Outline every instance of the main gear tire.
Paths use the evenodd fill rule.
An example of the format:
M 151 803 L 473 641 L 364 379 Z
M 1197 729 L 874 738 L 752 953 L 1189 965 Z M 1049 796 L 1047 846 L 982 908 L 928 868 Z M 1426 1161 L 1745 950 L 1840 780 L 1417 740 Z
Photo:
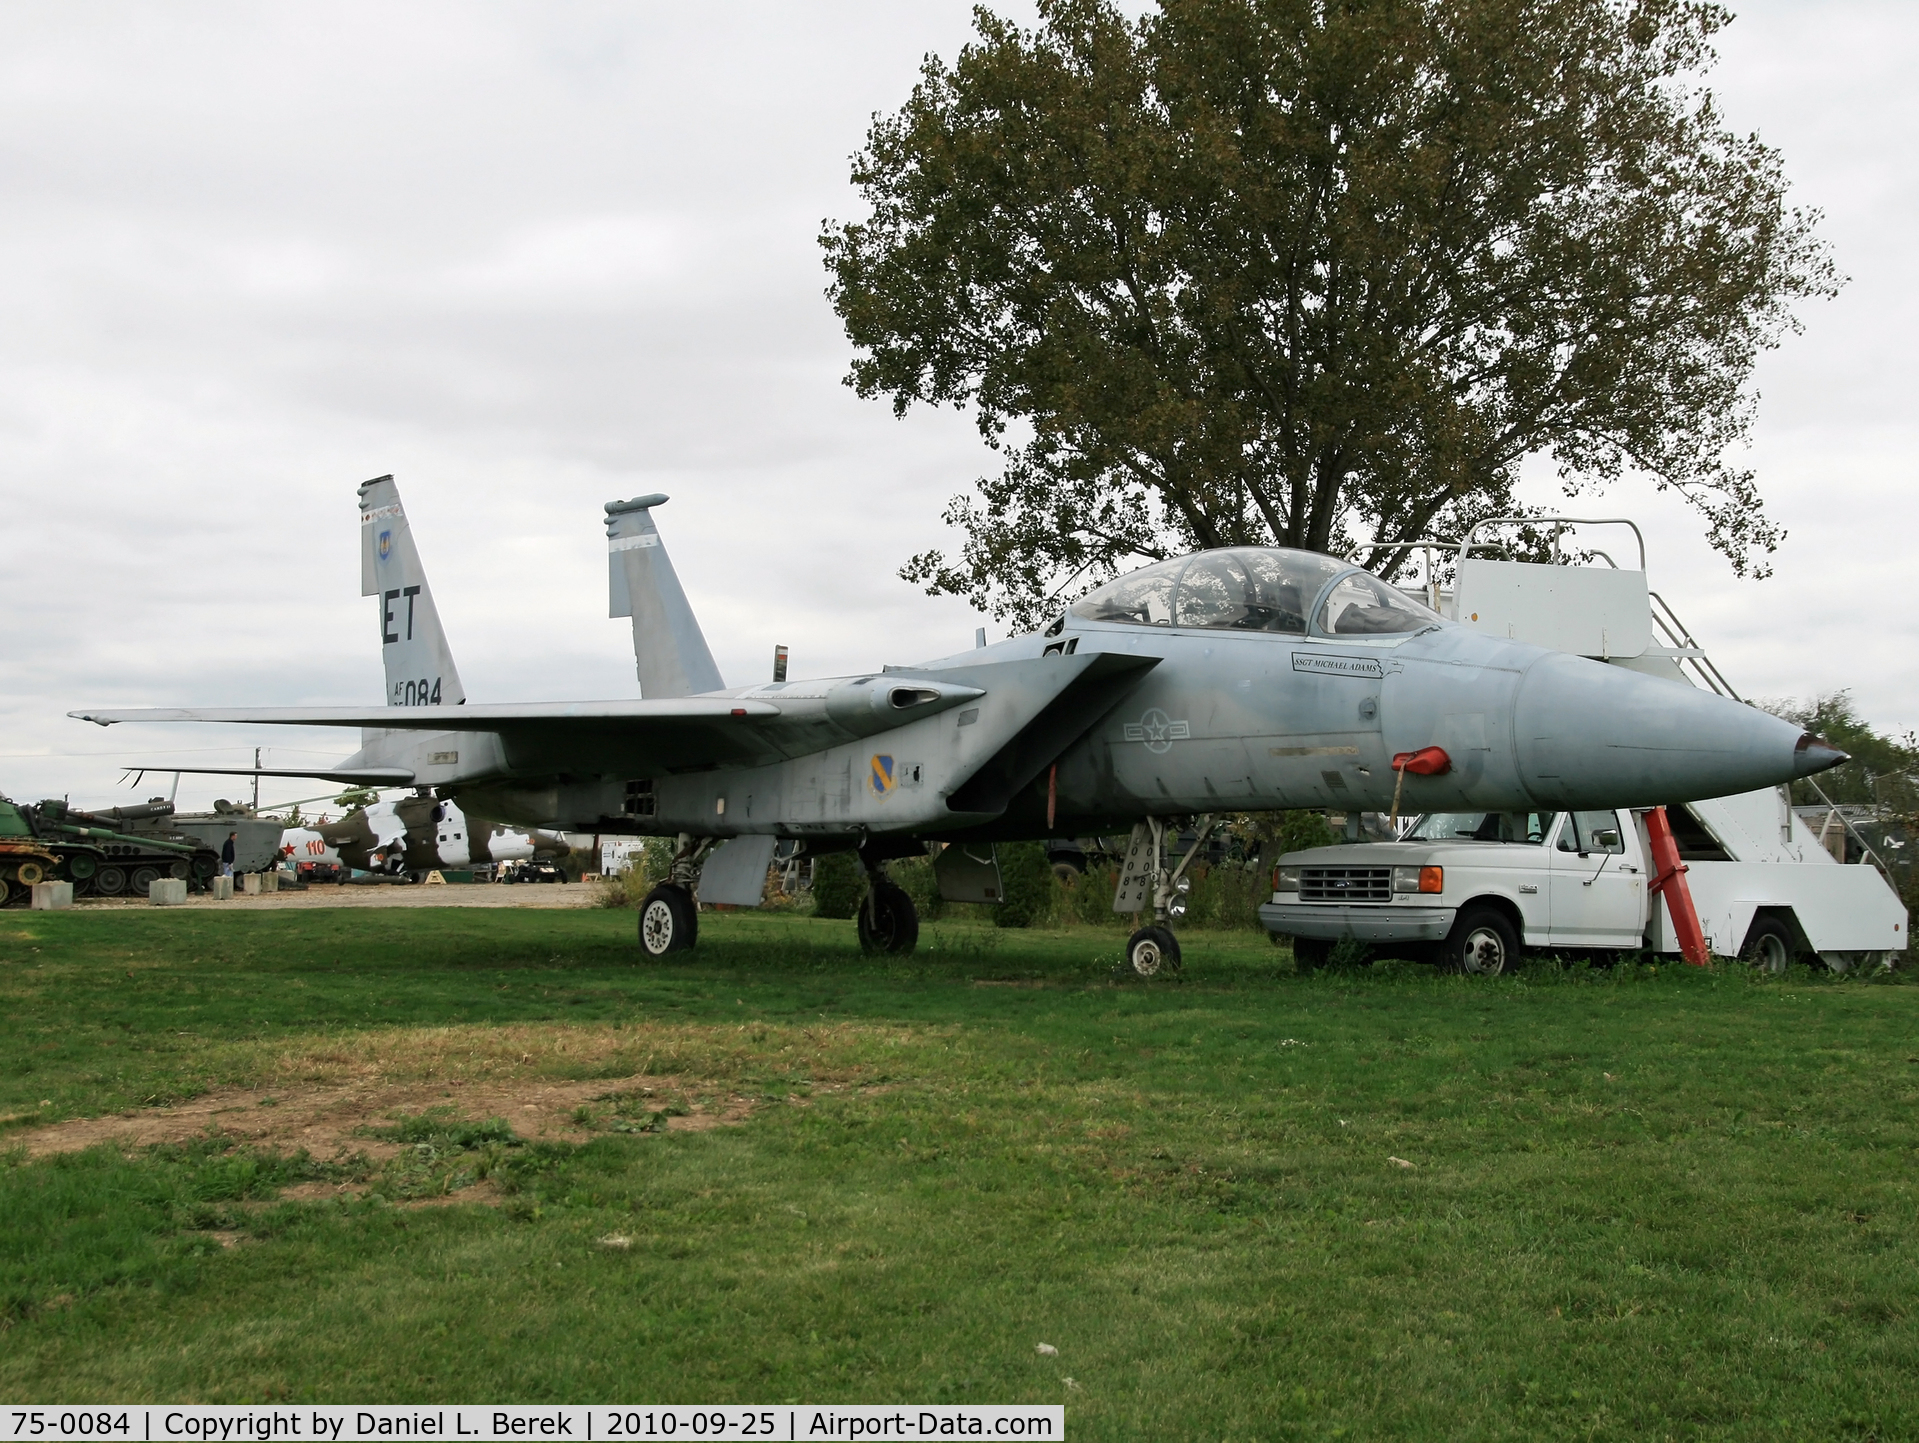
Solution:
M 1155 925 L 1140 928 L 1132 934 L 1127 943 L 1124 968 L 1140 978 L 1151 978 L 1164 973 L 1177 974 L 1182 968 L 1181 950 L 1177 939 L 1169 929 Z
M 640 907 L 638 929 L 640 948 L 650 958 L 658 959 L 675 952 L 693 949 L 697 942 L 698 914 L 696 903 L 688 889 L 678 883 L 666 882 L 658 885 L 647 894 Z
M 857 913 L 857 932 L 862 951 L 870 955 L 908 955 L 916 948 L 919 928 L 917 913 L 910 896 L 900 886 L 878 879 L 870 888 Z

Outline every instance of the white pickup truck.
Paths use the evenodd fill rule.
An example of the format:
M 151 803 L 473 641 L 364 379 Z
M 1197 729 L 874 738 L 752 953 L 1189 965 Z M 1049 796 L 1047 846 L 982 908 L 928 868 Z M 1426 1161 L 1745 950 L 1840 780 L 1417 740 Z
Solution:
M 1524 948 L 1665 953 L 1680 951 L 1662 894 L 1648 898 L 1652 869 L 1643 811 L 1440 813 L 1420 817 L 1400 841 L 1323 847 L 1279 857 L 1272 900 L 1258 910 L 1268 931 L 1291 937 L 1301 967 L 1319 966 L 1341 939 L 1352 938 L 1380 955 L 1422 956 L 1464 972 L 1497 974 L 1515 967 Z M 1709 949 L 1778 971 L 1799 955 L 1838 971 L 1885 966 L 1908 945 L 1906 909 L 1876 868 L 1836 863 L 1779 792 L 1769 790 L 1666 809 Z

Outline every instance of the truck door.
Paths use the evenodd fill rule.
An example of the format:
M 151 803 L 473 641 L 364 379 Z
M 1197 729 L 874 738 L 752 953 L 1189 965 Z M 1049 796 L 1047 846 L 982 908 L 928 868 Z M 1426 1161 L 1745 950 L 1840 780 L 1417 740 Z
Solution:
M 1627 823 L 1614 811 L 1564 813 L 1551 849 L 1551 935 L 1553 944 L 1628 949 L 1641 944 L 1645 922 L 1645 875 Z

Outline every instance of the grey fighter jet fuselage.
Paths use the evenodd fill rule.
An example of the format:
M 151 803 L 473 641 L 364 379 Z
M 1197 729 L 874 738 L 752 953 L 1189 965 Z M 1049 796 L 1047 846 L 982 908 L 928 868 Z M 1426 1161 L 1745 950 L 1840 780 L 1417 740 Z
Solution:
M 94 721 L 195 720 L 363 727 L 362 749 L 324 777 L 435 788 L 474 815 L 517 826 L 681 837 L 686 856 L 704 839 L 765 838 L 759 874 L 775 839 L 795 839 L 814 851 L 859 847 L 870 867 L 942 842 L 1101 834 L 1175 817 L 1304 808 L 1381 811 L 1575 809 L 1652 805 L 1751 791 L 1837 764 L 1844 754 L 1782 720 L 1709 692 L 1460 627 L 1347 562 L 1314 553 L 1259 547 L 1206 552 L 1125 575 L 1072 606 L 1039 633 L 945 657 L 850 677 L 678 692 L 719 677 L 649 514 L 664 496 L 607 506 L 613 615 L 632 615 L 642 700 L 524 705 L 465 704 L 391 477 L 363 487 L 364 591 L 379 597 L 388 707 L 74 713 Z

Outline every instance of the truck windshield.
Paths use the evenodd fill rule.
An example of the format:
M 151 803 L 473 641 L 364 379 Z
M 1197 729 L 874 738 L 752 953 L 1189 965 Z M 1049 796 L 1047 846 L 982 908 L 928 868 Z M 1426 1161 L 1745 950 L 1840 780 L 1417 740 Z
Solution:
M 1557 812 L 1471 812 L 1428 814 L 1420 818 L 1405 836 L 1406 840 L 1435 841 L 1471 841 L 1542 845 L 1551 832 Z

